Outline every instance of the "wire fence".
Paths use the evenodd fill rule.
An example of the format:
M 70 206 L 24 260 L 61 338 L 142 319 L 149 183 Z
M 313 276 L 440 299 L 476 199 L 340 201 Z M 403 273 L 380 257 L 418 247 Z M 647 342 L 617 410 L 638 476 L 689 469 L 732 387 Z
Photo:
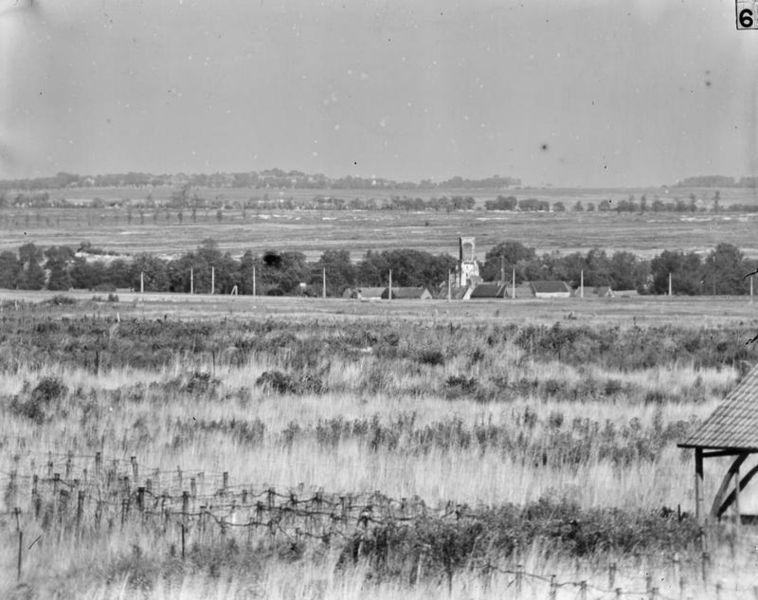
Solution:
M 334 493 L 300 486 L 283 491 L 274 487 L 231 483 L 228 472 L 152 468 L 141 466 L 135 458 L 104 458 L 100 453 L 85 455 L 48 453 L 39 459 L 31 458 L 29 471 L 20 472 L 18 458 L 11 471 L 0 471 L 0 487 L 3 491 L 0 524 L 17 536 L 17 576 L 22 577 L 23 557 L 39 539 L 23 543 L 24 529 L 34 521 L 44 531 L 67 532 L 79 539 L 102 530 L 111 532 L 135 525 L 158 536 L 172 536 L 179 548 L 171 547 L 183 560 L 190 541 L 203 542 L 247 536 L 297 544 L 315 543 L 329 545 L 337 541 L 356 543 L 358 557 L 362 546 L 374 544 L 376 532 L 383 526 L 410 527 L 422 520 L 438 522 L 476 520 L 481 514 L 466 505 L 450 503 L 431 508 L 420 497 L 394 499 L 378 492 L 356 494 Z M 628 565 L 609 561 L 588 576 L 577 566 L 573 579 L 530 572 L 523 568 L 524 555 L 517 551 L 508 557 L 468 560 L 460 570 L 473 573 L 487 581 L 497 574 L 508 598 L 578 598 L 582 600 L 630 597 L 667 600 L 681 600 L 698 594 L 719 599 L 739 597 L 758 599 L 758 587 L 738 577 L 731 586 L 715 578 L 724 573 L 756 573 L 758 565 L 758 534 L 746 531 L 740 535 L 739 550 L 732 546 L 731 559 L 719 560 L 708 552 L 651 556 L 636 554 Z M 432 571 L 432 549 L 420 545 L 410 550 L 418 581 L 426 568 Z M 440 571 L 452 581 L 453 570 L 445 567 Z M 654 578 L 653 572 L 665 572 L 665 576 Z M 736 564 L 738 555 L 746 562 Z

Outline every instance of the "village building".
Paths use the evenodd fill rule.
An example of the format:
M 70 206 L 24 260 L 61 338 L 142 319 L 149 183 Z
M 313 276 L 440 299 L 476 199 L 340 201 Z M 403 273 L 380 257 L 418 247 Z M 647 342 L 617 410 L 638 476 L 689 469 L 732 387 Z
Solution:
M 530 283 L 534 296 L 538 298 L 570 298 L 572 294 L 572 288 L 566 283 L 562 281 L 535 281 Z
M 721 519 L 729 508 L 733 508 L 737 523 L 741 523 L 740 504 L 740 493 L 758 472 L 758 465 L 754 466 L 741 475 L 740 468 L 750 455 L 758 452 L 758 366 L 754 366 L 726 396 L 723 401 L 705 421 L 688 437 L 677 446 L 695 450 L 695 513 L 698 522 L 702 524 L 709 520 L 713 522 Z M 707 513 L 704 507 L 704 458 L 731 458 L 732 462 L 724 475 Z
M 466 300 L 471 299 L 475 300 L 480 299 L 502 299 L 506 297 L 506 290 L 507 286 L 503 284 L 495 282 L 490 282 L 486 283 L 481 283 L 469 288 L 463 298 Z
M 425 300 L 432 299 L 433 297 L 429 290 L 424 287 L 396 287 L 392 286 L 392 299 L 406 300 L 408 299 Z M 385 288 L 381 296 L 383 300 L 389 298 L 389 292 L 388 288 Z

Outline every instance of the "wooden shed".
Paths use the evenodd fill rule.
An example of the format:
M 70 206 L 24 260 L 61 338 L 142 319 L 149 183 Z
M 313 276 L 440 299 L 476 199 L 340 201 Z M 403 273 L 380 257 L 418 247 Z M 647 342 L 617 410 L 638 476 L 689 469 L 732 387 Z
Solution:
M 734 507 L 738 523 L 740 519 L 739 498 L 741 492 L 758 472 L 757 464 L 740 476 L 740 468 L 750 455 L 758 452 L 758 366 L 754 366 L 744 377 L 735 388 L 730 391 L 722 402 L 694 433 L 678 445 L 683 448 L 693 448 L 695 452 L 695 514 L 699 523 L 703 523 L 707 520 L 719 520 L 730 506 Z M 725 474 L 715 495 L 708 514 L 704 512 L 703 467 L 704 458 L 733 457 L 732 463 Z

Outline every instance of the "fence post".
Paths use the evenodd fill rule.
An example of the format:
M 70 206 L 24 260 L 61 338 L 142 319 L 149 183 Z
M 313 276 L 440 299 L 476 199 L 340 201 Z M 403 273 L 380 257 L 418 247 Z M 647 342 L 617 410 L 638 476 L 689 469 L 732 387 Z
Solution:
M 59 506 L 59 491 L 60 473 L 53 473 L 53 515 L 57 517 Z
M 179 489 L 183 489 L 183 480 L 181 468 L 178 465 L 177 468 L 178 485 Z
M 702 552 L 702 562 L 701 567 L 703 584 L 706 585 L 708 584 L 708 580 L 710 563 L 710 556 L 708 552 Z
M 678 552 L 674 552 L 673 559 L 672 561 L 673 565 L 673 574 L 674 582 L 678 582 L 680 578 L 680 556 Z
M 229 482 L 229 473 L 225 470 L 222 475 L 222 493 L 226 495 Z
M 68 480 L 71 478 L 72 465 L 73 459 L 73 452 L 69 451 L 67 454 L 66 464 L 65 469 L 65 479 Z
M 549 600 L 556 600 L 557 594 L 557 590 L 556 575 L 552 574 L 550 578 L 549 596 Z
M 145 487 L 141 486 L 137 490 L 137 499 L 138 509 L 140 513 L 144 513 L 144 501 Z
M 650 594 L 653 586 L 652 585 L 652 574 L 648 573 L 647 573 L 645 577 L 645 590 L 647 594 Z
M 193 476 L 191 479 L 190 477 L 190 493 L 193 500 L 197 497 L 197 487 L 196 480 Z
M 83 508 L 85 496 L 84 490 L 79 490 L 77 496 L 76 522 L 77 533 L 79 533 L 81 528 L 81 524 L 83 512 Z
M 617 587 L 616 589 L 615 587 L 615 596 L 616 600 L 621 600 L 623 594 L 622 589 L 621 587 Z
M 130 459 L 131 464 L 132 468 L 132 477 L 135 483 L 139 483 L 139 472 L 137 460 L 136 456 L 131 456 Z
M 652 587 L 650 591 L 650 600 L 657 600 L 658 596 L 658 588 L 656 587 Z
M 17 503 L 17 472 L 14 468 L 10 473 L 8 488 L 7 493 L 8 494 L 7 499 L 8 497 L 7 503 L 15 506 Z
M 580 583 L 580 595 L 579 593 L 580 600 L 587 600 L 587 584 L 586 580 L 582 580 Z
M 516 597 L 520 599 L 522 591 L 523 573 L 523 564 L 516 564 L 515 585 L 515 589 Z
M 18 507 L 14 507 L 14 512 L 16 520 L 18 537 L 18 545 L 17 568 L 17 578 L 20 582 L 22 571 L 22 564 L 23 542 L 23 532 L 20 527 L 20 510 Z
M 34 510 L 35 518 L 39 518 L 39 513 L 37 509 L 38 487 L 38 475 L 34 474 L 32 477 L 32 486 L 31 497 L 32 503 L 30 513 Z
M 609 564 L 608 579 L 608 589 L 614 589 L 616 576 L 617 566 L 615 562 Z
M 716 594 L 716 600 L 721 600 L 722 584 L 719 580 L 716 584 L 715 588 Z
M 95 478 L 99 481 L 101 473 L 102 459 L 102 457 L 101 452 L 97 451 L 95 454 Z

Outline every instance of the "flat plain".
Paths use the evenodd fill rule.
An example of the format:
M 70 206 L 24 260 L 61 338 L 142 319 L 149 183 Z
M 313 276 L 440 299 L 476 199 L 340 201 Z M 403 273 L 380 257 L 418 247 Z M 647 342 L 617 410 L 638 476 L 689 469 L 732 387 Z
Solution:
M 755 346 L 745 343 L 758 332 L 756 306 L 746 297 L 653 297 L 555 300 L 399 301 L 121 293 L 111 298 L 83 291 L 60 293 L 0 290 L 0 516 L 6 541 L 0 549 L 2 597 L 189 599 L 193 598 L 613 598 L 621 596 L 671 598 L 753 597 L 756 533 L 727 517 L 706 531 L 707 555 L 692 513 L 694 476 L 691 453 L 675 446 L 711 412 L 757 358 Z M 726 239 L 750 253 L 752 215 L 684 215 L 349 212 L 286 211 L 202 216 L 197 224 L 127 224 L 112 212 L 66 209 L 29 217 L 35 228 L 12 228 L 23 216 L 4 211 L 2 248 L 14 249 L 26 241 L 74 245 L 85 239 L 108 251 L 172 254 L 189 250 L 208 236 L 233 253 L 271 248 L 305 251 L 312 259 L 327 247 L 353 251 L 410 247 L 452 254 L 458 234 L 475 235 L 480 249 L 504 240 L 518 240 L 544 251 L 600 248 L 652 253 L 668 248 L 705 250 Z M 717 459 L 707 464 L 705 497 L 714 494 L 726 465 Z M 747 488 L 741 498 L 743 513 L 758 512 L 758 498 Z

